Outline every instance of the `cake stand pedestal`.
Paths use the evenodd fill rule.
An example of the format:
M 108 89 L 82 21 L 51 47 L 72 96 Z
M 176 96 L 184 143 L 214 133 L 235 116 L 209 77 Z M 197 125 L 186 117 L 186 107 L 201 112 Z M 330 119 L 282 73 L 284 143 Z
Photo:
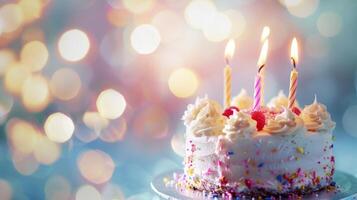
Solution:
M 344 200 L 357 199 L 357 178 L 347 173 L 340 171 L 336 170 L 335 177 L 334 175 L 334 180 L 339 187 L 337 192 L 332 192 L 322 191 L 314 193 L 304 197 L 304 199 L 319 199 Z M 173 187 L 166 187 L 163 181 L 165 177 L 171 179 L 174 172 L 179 174 L 183 172 L 180 170 L 176 170 L 178 171 L 174 171 L 163 173 L 155 177 L 151 183 L 151 187 L 156 194 L 163 199 L 172 200 L 195 200 L 204 199 L 200 192 L 188 191 L 187 193 L 183 193 L 177 190 Z

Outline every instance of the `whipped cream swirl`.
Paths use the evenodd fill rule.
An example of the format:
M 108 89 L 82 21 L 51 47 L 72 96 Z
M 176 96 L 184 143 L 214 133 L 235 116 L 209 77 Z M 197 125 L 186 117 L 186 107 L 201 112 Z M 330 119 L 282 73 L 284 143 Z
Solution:
M 222 115 L 222 111 L 221 107 L 217 101 L 211 100 L 206 96 L 203 98 L 197 98 L 195 104 L 189 104 L 182 118 L 187 129 L 187 133 L 192 134 L 197 137 L 203 136 L 207 136 L 218 135 L 222 134 L 222 130 L 224 125 L 224 116 Z
M 225 133 L 227 138 L 228 138 L 232 141 L 239 137 L 243 137 L 246 138 L 251 137 L 252 134 L 255 133 L 256 129 L 256 121 L 252 120 L 250 115 L 247 114 L 243 112 L 238 112 L 235 110 L 233 110 L 233 113 L 226 122 L 223 132 Z
M 245 89 L 242 89 L 238 95 L 233 98 L 232 102 L 232 106 L 236 106 L 237 107 L 241 110 L 246 109 L 250 109 L 252 106 L 253 105 L 253 101 L 252 97 L 250 97 Z
M 315 97 L 314 103 L 305 107 L 302 112 L 301 116 L 308 130 L 311 131 L 324 132 L 329 131 L 335 128 L 335 122 L 333 122 L 330 115 L 327 110 L 325 105 L 322 104 L 317 102 L 316 98 Z
M 294 113 L 289 109 L 285 107 L 283 107 L 284 111 L 278 115 L 274 116 L 275 117 L 268 118 L 267 122 L 264 128 L 264 132 L 265 131 L 272 134 L 283 134 L 281 133 L 287 134 L 291 133 L 295 131 L 300 127 L 301 127 L 302 123 L 301 119 Z
M 281 90 L 280 90 L 277 96 L 272 98 L 267 105 L 269 106 L 267 107 L 287 107 L 288 103 L 288 99 L 284 92 Z

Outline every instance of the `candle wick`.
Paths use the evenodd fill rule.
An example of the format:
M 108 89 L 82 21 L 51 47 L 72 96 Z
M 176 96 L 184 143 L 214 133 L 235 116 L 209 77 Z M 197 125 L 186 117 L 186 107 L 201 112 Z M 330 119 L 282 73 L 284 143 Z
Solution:
M 225 58 L 226 65 L 229 65 L 230 63 L 228 58 Z
M 259 67 L 258 72 L 259 74 L 263 68 L 264 68 L 265 64 L 263 64 Z
M 292 56 L 291 58 L 293 63 L 293 66 L 296 70 L 296 63 L 294 58 Z

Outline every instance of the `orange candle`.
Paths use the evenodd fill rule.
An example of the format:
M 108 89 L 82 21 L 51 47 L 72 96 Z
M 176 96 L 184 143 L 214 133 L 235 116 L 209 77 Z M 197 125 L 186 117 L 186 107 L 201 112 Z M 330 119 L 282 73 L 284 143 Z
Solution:
M 224 69 L 224 102 L 225 108 L 229 107 L 231 103 L 231 78 L 232 70 L 229 63 L 232 58 L 234 54 L 235 48 L 235 43 L 233 39 L 231 39 L 227 44 L 225 50 L 225 59 L 226 65 Z
M 290 56 L 292 61 L 293 69 L 291 72 L 290 77 L 289 98 L 288 96 L 288 106 L 291 110 L 294 107 L 296 99 L 296 95 L 298 80 L 298 73 L 296 69 L 296 67 L 298 60 L 298 50 L 297 41 L 295 37 L 292 41 L 291 47 L 291 51 Z

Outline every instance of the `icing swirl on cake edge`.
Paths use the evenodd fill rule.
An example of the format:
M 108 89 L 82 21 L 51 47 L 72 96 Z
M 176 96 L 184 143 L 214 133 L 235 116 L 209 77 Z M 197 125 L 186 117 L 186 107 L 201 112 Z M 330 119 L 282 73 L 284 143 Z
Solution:
M 256 129 L 256 121 L 252 120 L 250 115 L 247 114 L 243 112 L 238 112 L 235 110 L 233 110 L 233 114 L 227 120 L 225 125 L 223 131 L 230 140 L 232 141 L 239 137 L 243 137 L 247 138 L 252 136 L 251 135 L 255 133 Z
M 275 116 L 268 119 L 266 124 L 263 130 L 269 133 L 274 134 L 289 134 L 294 132 L 298 129 L 302 127 L 303 123 L 301 119 L 294 113 L 289 109 L 285 107 L 283 107 L 283 112 Z
M 232 106 L 235 106 L 242 110 L 244 109 L 248 109 L 252 107 L 253 103 L 253 98 L 249 96 L 246 90 L 244 89 L 242 89 L 238 95 L 233 98 L 232 102 Z
M 218 135 L 222 134 L 222 130 L 224 125 L 224 118 L 221 113 L 222 113 L 220 104 L 217 102 L 208 98 L 206 95 L 205 97 L 201 98 L 197 98 L 194 104 L 189 104 L 182 118 L 187 129 L 187 133 L 189 133 L 197 137 L 203 136 L 207 136 Z
M 335 122 L 333 121 L 332 120 L 330 115 L 327 110 L 326 106 L 322 104 L 317 102 L 316 97 L 313 103 L 313 104 L 307 106 L 302 110 L 301 117 L 303 120 L 307 129 L 310 131 L 314 131 L 321 132 L 333 130 L 335 127 Z

